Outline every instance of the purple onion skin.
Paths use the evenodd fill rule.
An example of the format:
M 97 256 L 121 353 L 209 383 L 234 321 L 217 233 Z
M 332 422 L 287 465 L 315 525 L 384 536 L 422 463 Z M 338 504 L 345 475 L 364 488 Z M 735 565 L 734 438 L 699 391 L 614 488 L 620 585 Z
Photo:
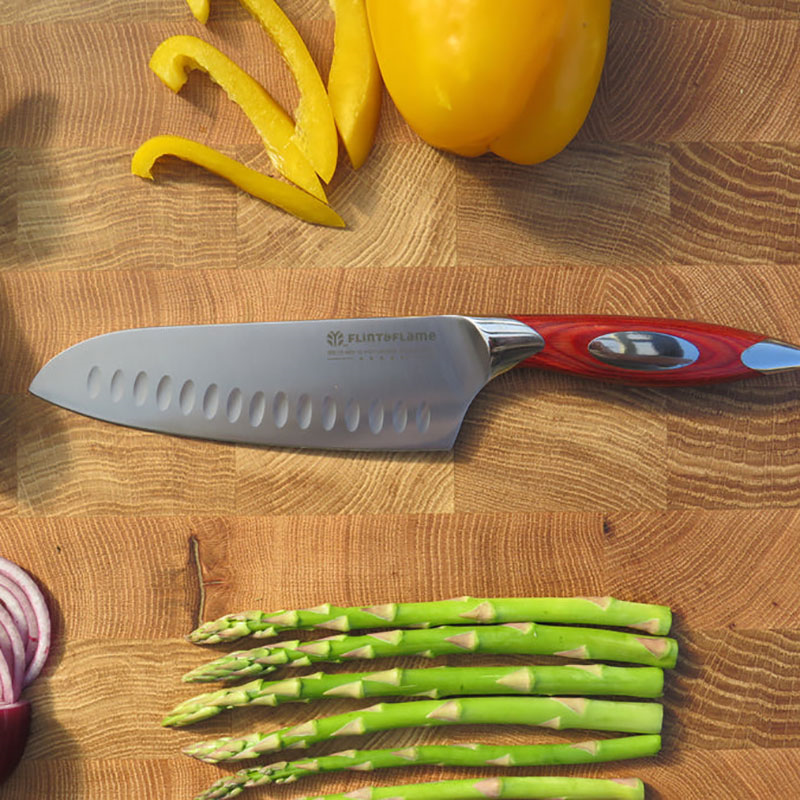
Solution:
M 0 575 L 16 584 L 28 599 L 36 624 L 36 645 L 32 654 L 26 655 L 27 664 L 23 680 L 23 686 L 27 686 L 35 680 L 43 667 L 49 653 L 51 634 L 51 624 L 49 611 L 42 591 L 29 574 L 21 567 L 0 555 Z M 29 635 L 33 640 L 33 631 Z M 26 654 L 29 652 L 26 644 Z
M 25 748 L 30 728 L 31 708 L 30 703 L 26 701 L 18 701 L 17 703 L 0 706 L 0 785 L 4 782 L 13 772 L 20 760 Z

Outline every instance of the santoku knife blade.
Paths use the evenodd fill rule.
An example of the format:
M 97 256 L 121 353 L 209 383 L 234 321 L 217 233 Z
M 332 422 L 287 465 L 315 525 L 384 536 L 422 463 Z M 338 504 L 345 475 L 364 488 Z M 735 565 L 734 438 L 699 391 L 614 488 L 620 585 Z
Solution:
M 31 393 L 67 409 L 113 423 L 191 437 L 289 447 L 360 450 L 444 450 L 452 447 L 470 402 L 490 379 L 516 365 L 553 369 L 602 380 L 620 380 L 635 384 L 677 386 L 729 380 L 800 367 L 800 348 L 746 331 L 696 322 L 621 316 L 525 316 L 492 318 L 444 315 L 422 317 L 371 318 L 136 328 L 104 334 L 75 344 L 49 361 L 32 380 Z

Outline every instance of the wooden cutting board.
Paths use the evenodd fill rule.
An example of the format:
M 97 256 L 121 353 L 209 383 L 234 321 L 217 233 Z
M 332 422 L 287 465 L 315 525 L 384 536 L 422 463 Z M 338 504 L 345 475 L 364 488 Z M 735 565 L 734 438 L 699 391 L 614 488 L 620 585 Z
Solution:
M 519 167 L 488 157 L 468 161 L 434 151 L 415 138 L 387 98 L 372 158 L 356 174 L 343 159 L 328 193 L 349 229 L 335 232 L 298 222 L 192 166 L 165 159 L 153 184 L 129 175 L 132 150 L 151 134 L 194 136 L 264 170 L 267 161 L 247 120 L 204 75 L 193 73 L 180 96 L 171 94 L 146 68 L 150 53 L 168 35 L 190 32 L 218 44 L 290 107 L 297 98 L 288 74 L 258 26 L 233 0 L 215 0 L 207 29 L 194 22 L 182 0 L 132 0 L 126 3 L 11 0 L 3 5 L 0 51 L 0 554 L 23 565 L 46 587 L 57 632 L 46 674 L 28 692 L 36 713 L 25 760 L 0 793 L 3 800 L 108 800 L 121 797 L 191 798 L 224 771 L 181 756 L 180 747 L 196 738 L 268 728 L 359 705 L 345 700 L 226 716 L 179 732 L 159 727 L 161 715 L 192 692 L 179 678 L 209 655 L 181 638 L 199 621 L 233 610 L 442 598 L 457 595 L 606 594 L 673 605 L 682 657 L 667 681 L 664 753 L 655 759 L 558 773 L 642 776 L 653 800 L 796 797 L 800 778 L 800 383 L 797 373 L 705 389 L 631 389 L 530 372 L 505 374 L 479 394 L 453 452 L 429 454 L 339 454 L 272 450 L 192 441 L 113 427 L 50 406 L 25 393 L 34 374 L 47 359 L 81 338 L 128 326 L 393 314 L 620 313 L 697 318 L 800 342 L 800 7 L 796 0 L 615 0 L 607 68 L 592 113 L 579 137 L 562 155 L 539 167 Z M 284 797 L 459 775 L 432 768 L 310 780 L 304 785 L 251 790 L 252 797 Z M 324 0 L 284 0 L 325 75 L 331 54 L 332 16 Z M 368 745 L 394 747 L 425 740 L 552 741 L 518 728 L 376 735 Z

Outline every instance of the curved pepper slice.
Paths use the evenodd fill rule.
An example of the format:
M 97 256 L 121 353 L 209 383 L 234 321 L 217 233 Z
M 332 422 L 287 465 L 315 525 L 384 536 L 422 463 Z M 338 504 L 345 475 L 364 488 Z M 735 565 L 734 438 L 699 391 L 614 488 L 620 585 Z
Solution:
M 356 169 L 363 164 L 372 148 L 379 119 L 382 91 L 382 82 L 372 42 L 364 0 L 329 0 L 335 15 L 334 49 L 328 80 L 328 93 L 336 124 L 352 165 Z
M 606 56 L 611 0 L 572 0 L 567 5 L 567 14 L 548 65 L 538 80 L 528 103 L 522 114 L 506 132 L 491 144 L 491 151 L 506 159 L 521 164 L 539 163 L 556 155 L 574 138 L 586 119 L 598 87 Z
M 171 155 L 196 164 L 228 180 L 250 194 L 309 222 L 334 227 L 345 227 L 345 223 L 337 213 L 327 205 L 298 188 L 263 174 L 244 165 L 205 145 L 182 137 L 170 135 L 158 135 L 144 142 L 133 155 L 131 166 L 132 174 L 153 180 L 151 169 L 156 160 L 165 155 Z
M 330 101 L 318 70 L 302 38 L 293 24 L 274 0 L 240 0 L 241 4 L 256 18 L 277 47 L 292 72 L 301 94 L 299 102 L 294 112 L 296 124 L 296 142 L 319 175 L 326 183 L 330 181 L 335 171 L 338 155 L 338 140 Z M 196 0 L 187 0 L 193 13 Z
M 191 12 L 196 19 L 203 24 L 206 24 L 209 16 L 210 8 L 210 0 L 187 0 Z
M 230 99 L 239 105 L 257 130 L 276 169 L 285 177 L 322 201 L 326 200 L 325 193 L 313 168 L 295 140 L 296 128 L 290 117 L 258 82 L 214 46 L 194 36 L 180 35 L 168 38 L 158 46 L 150 60 L 149 66 L 169 88 L 178 93 L 186 82 L 189 70 L 197 69 L 206 72 L 212 80 L 223 88 Z

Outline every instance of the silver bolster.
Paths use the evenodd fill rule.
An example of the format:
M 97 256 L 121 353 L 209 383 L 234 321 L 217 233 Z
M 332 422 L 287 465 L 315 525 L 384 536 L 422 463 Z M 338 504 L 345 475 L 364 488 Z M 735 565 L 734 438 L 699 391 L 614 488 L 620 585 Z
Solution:
M 752 345 L 742 352 L 741 357 L 742 363 L 749 368 L 761 372 L 776 372 L 800 368 L 800 347 L 776 340 L 766 339 L 762 341 Z
M 598 336 L 588 344 L 588 351 L 597 360 L 618 368 L 645 371 L 673 370 L 688 366 L 695 362 L 699 356 L 699 351 L 696 346 L 684 338 L 667 333 L 634 330 L 630 331 L 618 331 Z
M 506 318 L 482 318 L 468 317 L 478 330 L 487 345 L 490 358 L 490 377 L 492 378 L 512 368 L 527 358 L 540 352 L 545 344 L 542 336 L 529 326 L 517 320 Z

